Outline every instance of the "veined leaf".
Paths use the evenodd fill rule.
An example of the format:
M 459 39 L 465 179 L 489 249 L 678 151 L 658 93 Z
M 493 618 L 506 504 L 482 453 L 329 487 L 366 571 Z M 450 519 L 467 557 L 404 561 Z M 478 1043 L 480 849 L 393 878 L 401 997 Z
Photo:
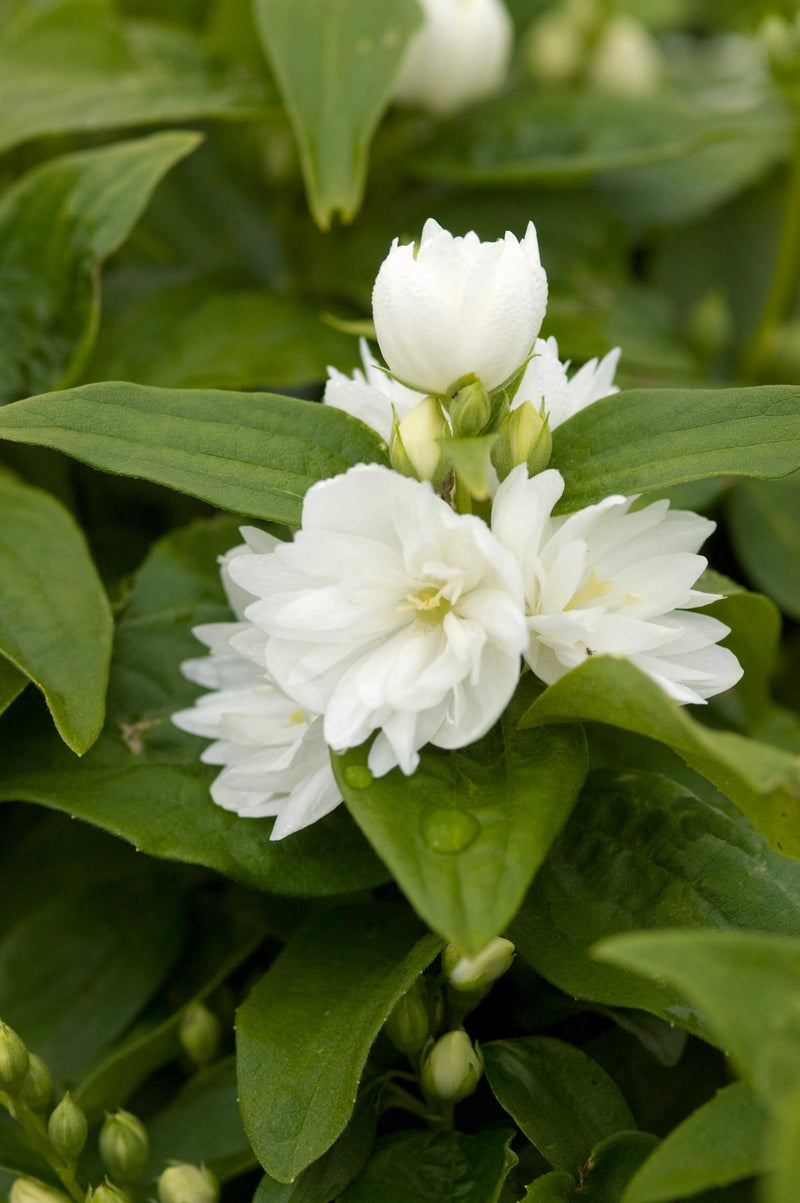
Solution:
M 341 1203 L 374 1203 L 379 1199 L 384 1203 L 464 1203 L 497 1203 L 507 1175 L 518 1161 L 510 1147 L 511 1135 L 508 1130 L 492 1129 L 468 1135 L 457 1132 L 412 1131 L 395 1133 L 379 1141 L 364 1171 L 341 1197 Z
M 785 480 L 768 482 L 742 481 L 730 494 L 726 503 L 726 511 L 734 547 L 747 575 L 789 615 L 800 620 L 800 474 L 794 474 Z

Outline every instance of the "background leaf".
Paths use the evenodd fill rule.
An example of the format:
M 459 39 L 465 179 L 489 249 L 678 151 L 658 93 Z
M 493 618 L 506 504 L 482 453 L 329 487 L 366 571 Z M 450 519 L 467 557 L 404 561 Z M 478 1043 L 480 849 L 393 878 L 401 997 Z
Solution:
M 327 229 L 338 212 L 345 221 L 352 220 L 360 206 L 365 184 L 369 143 L 389 100 L 393 83 L 411 35 L 422 24 L 422 12 L 416 0 L 255 0 L 255 13 L 262 42 L 272 64 L 297 139 L 312 215 L 321 229 Z
M 237 1048 L 241 1108 L 248 1136 L 264 1168 L 274 1177 L 287 1183 L 324 1153 L 344 1129 L 353 1109 L 359 1078 L 371 1046 L 396 1001 L 430 963 L 441 946 L 407 911 L 387 906 L 353 904 L 324 912 L 313 919 L 286 947 L 237 1013 Z
M 793 474 L 784 480 L 766 482 L 742 481 L 731 491 L 726 502 L 726 513 L 735 550 L 749 578 L 774 600 L 791 618 L 800 619 L 800 474 Z

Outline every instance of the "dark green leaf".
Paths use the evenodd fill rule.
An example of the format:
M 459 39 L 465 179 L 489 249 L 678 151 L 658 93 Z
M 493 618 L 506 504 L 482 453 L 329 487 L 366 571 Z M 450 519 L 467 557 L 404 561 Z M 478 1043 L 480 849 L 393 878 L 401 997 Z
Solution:
M 0 1118 L 0 1168 L 14 1175 L 31 1176 L 48 1183 L 59 1185 L 53 1171 L 41 1155 L 32 1149 L 28 1140 L 20 1127 L 3 1114 Z
M 619 1203 L 625 1187 L 632 1176 L 658 1143 L 658 1138 L 648 1133 L 636 1132 L 616 1133 L 603 1141 L 594 1149 L 581 1177 L 580 1188 L 577 1198 L 582 1203 Z
M 261 112 L 271 96 L 261 80 L 225 71 L 207 61 L 199 39 L 173 27 L 158 24 L 122 23 L 109 0 L 56 0 L 45 5 L 27 5 L 14 20 L 2 19 L 0 40 L 0 151 L 44 135 L 191 120 L 204 117 L 248 118 Z
M 770 680 L 775 668 L 781 633 L 781 619 L 779 611 L 770 599 L 760 594 L 748 592 L 725 577 L 708 570 L 701 579 L 700 588 L 725 595 L 709 607 L 707 612 L 732 628 L 724 643 L 737 657 L 745 673 L 734 689 L 747 730 L 754 735 L 771 710 Z
M 359 462 L 387 462 L 380 438 L 360 422 L 334 407 L 269 394 L 160 389 L 124 383 L 92 384 L 23 401 L 0 410 L 0 438 L 56 448 L 101 470 L 144 479 L 196 496 L 223 509 L 291 525 L 300 525 L 303 495 L 314 482 L 337 475 Z
M 494 1129 L 472 1135 L 450 1132 L 400 1132 L 381 1139 L 364 1171 L 342 1197 L 340 1203 L 440 1203 L 496 1203 L 509 1170 L 516 1164 L 517 1158 L 509 1147 L 511 1137 L 507 1130 Z
M 0 292 L 4 301 L 0 316 L 0 404 L 70 383 L 81 369 L 95 338 L 99 300 L 99 265 L 128 237 L 162 176 L 201 141 L 196 133 L 172 132 L 52 159 L 34 168 L 0 198 Z
M 786 480 L 770 482 L 747 481 L 739 483 L 728 497 L 726 510 L 734 547 L 748 577 L 779 604 L 784 611 L 795 619 L 800 619 L 800 475 L 794 474 Z
M 744 812 L 775 847 L 789 855 L 800 856 L 800 764 L 794 755 L 733 733 L 716 731 L 702 726 L 672 700 L 655 683 L 630 662 L 598 655 L 571 671 L 543 692 L 521 721 L 526 727 L 555 722 L 598 721 L 663 742 L 680 755 L 692 769 L 705 777 Z
M 77 884 L 48 900 L 12 927 L 0 942 L 0 1013 L 59 1076 L 72 1074 L 124 1031 L 155 992 L 176 959 L 183 936 L 184 904 L 181 885 L 159 868 L 142 862 L 135 876 L 120 877 L 112 883 Z
M 594 1146 L 601 1140 L 618 1132 L 635 1128 L 635 1121 L 622 1095 L 603 1069 L 577 1047 L 551 1037 L 533 1036 L 524 1038 L 498 1041 L 482 1046 L 488 1081 L 497 1099 L 515 1120 L 525 1135 L 554 1168 L 576 1173 L 588 1159 Z
M 768 1168 L 764 1151 L 767 1116 L 766 1108 L 746 1084 L 738 1082 L 724 1088 L 676 1128 L 645 1161 L 628 1185 L 622 1203 L 670 1203 L 712 1188 L 764 1173 Z
M 619 967 L 599 963 L 588 954 L 593 943 L 608 935 L 644 928 L 701 927 L 748 928 L 787 935 L 800 932 L 800 865 L 774 852 L 743 816 L 725 812 L 695 797 L 683 786 L 655 774 L 625 771 L 591 773 L 568 824 L 539 872 L 510 931 L 521 955 L 549 980 L 569 994 L 604 1004 L 643 1009 L 703 1035 L 707 1030 L 694 1009 L 666 983 L 639 979 Z
M 69 513 L 49 494 L 0 476 L 0 578 L 4 583 L 0 599 L 0 651 L 14 666 L 41 689 L 60 735 L 73 751 L 82 754 L 94 743 L 103 725 L 113 627 L 109 604 L 83 535 Z M 3 668 L 0 680 L 7 680 L 8 701 L 20 692 L 19 683 Z
M 610 495 L 662 491 L 681 482 L 715 476 L 735 475 L 763 477 L 782 476 L 800 468 L 800 387 L 767 387 L 712 390 L 700 389 L 658 389 L 625 391 L 585 408 L 554 431 L 552 466 L 559 469 L 567 482 L 565 492 L 557 507 L 559 513 L 570 512 Z
M 237 1044 L 241 1108 L 249 1138 L 263 1166 L 271 1176 L 287 1183 L 329 1149 L 345 1127 L 354 1106 L 359 1078 L 370 1048 L 395 1002 L 432 960 L 441 944 L 406 911 L 386 906 L 351 905 L 320 913 L 283 951 L 237 1013 Z
M 28 683 L 28 678 L 3 657 L 0 657 L 0 715 L 16 699 Z
M 171 722 L 171 715 L 193 701 L 198 691 L 180 675 L 180 662 L 203 651 L 190 632 L 195 624 L 230 619 L 219 580 L 216 556 L 240 541 L 235 522 L 220 519 L 175 532 L 158 544 L 137 576 L 129 607 L 118 624 L 109 691 L 107 724 L 93 751 L 79 762 L 56 740 L 45 733 L 31 698 L 22 697 L 2 720 L 6 739 L 0 770 L 0 798 L 37 802 L 81 818 L 127 840 L 152 855 L 214 868 L 245 884 L 277 893 L 321 894 L 363 889 L 387 879 L 384 869 L 343 809 L 282 842 L 270 842 L 270 820 L 245 820 L 214 805 L 208 791 L 215 772 L 199 762 L 204 741 L 180 732 Z
M 337 212 L 347 222 L 355 216 L 363 196 L 370 140 L 390 98 L 392 86 L 410 38 L 422 22 L 422 12 L 415 0 L 254 0 L 257 25 L 292 122 L 301 157 L 310 207 L 318 225 L 326 230 Z
M 531 880 L 574 803 L 586 769 L 585 741 L 580 727 L 559 729 L 559 739 L 532 737 L 516 730 L 517 722 L 531 696 L 527 679 L 494 731 L 478 744 L 457 752 L 423 751 L 419 769 L 409 778 L 397 770 L 377 780 L 367 770 L 367 745 L 334 758 L 336 775 L 350 811 L 378 853 L 387 864 L 419 913 L 435 930 L 475 955 L 510 922 Z
M 543 1175 L 530 1184 L 524 1198 L 524 1203 L 575 1203 L 577 1185 L 572 1175 L 562 1171 L 554 1171 Z

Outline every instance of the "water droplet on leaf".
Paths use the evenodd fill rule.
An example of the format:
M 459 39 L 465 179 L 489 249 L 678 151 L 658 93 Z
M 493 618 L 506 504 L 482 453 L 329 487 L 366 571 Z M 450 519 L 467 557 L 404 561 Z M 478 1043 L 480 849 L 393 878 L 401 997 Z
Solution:
M 364 789 L 373 783 L 373 775 L 365 765 L 350 765 L 345 768 L 344 773 L 344 777 L 347 784 L 356 789 Z
M 462 851 L 474 842 L 480 832 L 480 823 L 474 815 L 467 811 L 454 807 L 441 807 L 433 810 L 424 815 L 422 821 L 422 830 L 425 841 L 432 850 L 444 854 L 454 854 Z

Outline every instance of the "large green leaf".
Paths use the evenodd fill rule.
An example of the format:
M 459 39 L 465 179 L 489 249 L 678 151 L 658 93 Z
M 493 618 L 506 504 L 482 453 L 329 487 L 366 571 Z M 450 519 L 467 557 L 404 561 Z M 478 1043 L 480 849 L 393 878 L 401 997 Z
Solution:
M 730 493 L 725 506 L 734 547 L 748 577 L 779 604 L 786 613 L 796 619 L 800 619 L 800 474 L 794 474 L 786 480 L 765 482 L 743 481 Z
M 195 133 L 172 132 L 52 159 L 30 171 L 0 198 L 0 293 L 4 298 L 0 316 L 0 404 L 61 386 L 74 380 L 91 348 L 97 325 L 99 298 L 99 265 L 124 241 L 143 212 L 159 180 L 179 160 L 194 150 L 200 139 Z
M 779 610 L 769 598 L 761 594 L 749 592 L 720 574 L 709 570 L 702 575 L 700 587 L 705 590 L 724 595 L 709 607 L 708 612 L 731 628 L 724 644 L 737 656 L 743 670 L 743 676 L 732 691 L 740 705 L 743 722 L 748 732 L 754 734 L 771 712 L 770 680 L 775 670 L 781 636 L 781 618 Z
M 594 721 L 607 723 L 665 743 L 744 811 L 776 849 L 800 857 L 800 764 L 794 755 L 733 733 L 712 730 L 699 724 L 665 694 L 658 685 L 628 661 L 603 656 L 588 659 L 544 691 L 522 719 L 524 727 L 556 722 Z
M 392 86 L 410 38 L 423 20 L 418 0 L 255 0 L 255 11 L 260 35 L 275 74 L 297 138 L 311 211 L 320 228 L 327 229 L 337 212 L 347 222 L 355 216 L 363 196 L 370 140 L 390 98 Z
M 724 1088 L 671 1132 L 643 1164 L 626 1188 L 622 1203 L 669 1203 L 764 1172 L 769 1168 L 765 1159 L 766 1108 L 747 1084 L 736 1082 Z
M 206 60 L 200 40 L 186 32 L 165 25 L 121 21 L 109 0 L 56 0 L 45 5 L 26 5 L 23 11 L 0 23 L 0 151 L 44 135 L 191 120 L 201 117 L 248 118 L 262 113 L 271 93 L 262 80 L 224 70 Z
M 554 1168 L 578 1172 L 584 1165 L 598 1142 L 618 1132 L 631 1130 L 637 1127 L 628 1106 L 615 1084 L 603 1069 L 577 1047 L 552 1037 L 533 1036 L 493 1042 L 482 1046 L 488 1081 L 498 1101 L 512 1116 L 525 1135 Z
M 379 779 L 373 778 L 367 767 L 367 745 L 333 758 L 336 775 L 349 809 L 371 843 L 392 871 L 418 912 L 433 928 L 474 956 L 510 922 L 531 880 L 568 815 L 582 783 L 587 766 L 584 736 L 579 727 L 542 732 L 520 733 L 515 726 L 532 695 L 528 677 L 497 726 L 483 741 L 459 752 L 423 751 L 419 768 L 407 778 L 398 769 Z
M 28 683 L 28 678 L 4 657 L 0 657 L 0 715 L 16 699 Z
M 182 884 L 159 867 L 140 862 L 136 874 L 121 877 L 113 883 L 78 883 L 47 900 L 16 924 L 0 940 L 0 1015 L 23 1035 L 27 1044 L 47 1061 L 54 1074 L 72 1074 L 127 1027 L 163 981 L 177 957 L 183 935 L 184 907 Z
M 241 1108 L 248 1136 L 264 1168 L 275 1178 L 286 1183 L 327 1151 L 343 1130 L 353 1109 L 359 1080 L 371 1046 L 393 1006 L 435 956 L 441 944 L 408 911 L 389 906 L 354 904 L 320 913 L 287 945 L 237 1013 L 237 1050 Z
M 693 796 L 685 787 L 659 775 L 628 770 L 592 772 L 566 827 L 538 874 L 510 931 L 521 955 L 549 980 L 571 995 L 603 1004 L 644 1009 L 705 1036 L 707 1028 L 696 1011 L 666 983 L 644 980 L 616 966 L 598 962 L 589 954 L 593 944 L 604 937 L 641 928 L 710 927 L 754 929 L 774 934 L 800 935 L 800 864 L 773 851 L 748 821 L 731 808 L 729 814 Z
M 0 654 L 42 690 L 60 735 L 73 751 L 82 754 L 94 743 L 103 725 L 113 627 L 109 604 L 83 535 L 68 512 L 49 494 L 2 476 L 0 480 L 0 610 Z M 20 691 L 20 681 L 3 668 L 8 701 Z
M 300 524 L 303 495 L 314 482 L 339 474 L 358 462 L 386 462 L 384 445 L 373 431 L 336 408 L 270 394 L 161 389 L 122 383 L 93 384 L 19 402 L 0 411 L 0 438 L 56 448 L 101 470 L 149 480 L 192 495 L 226 510 L 293 525 Z
M 755 388 L 630 390 L 599 401 L 572 417 L 554 432 L 552 465 L 561 471 L 567 484 L 557 508 L 560 513 L 570 512 L 610 495 L 662 491 L 680 482 L 722 475 L 769 477 L 785 475 L 800 468 L 800 387 L 771 386 Z
M 509 1130 L 491 1129 L 471 1135 L 454 1132 L 411 1131 L 395 1133 L 380 1140 L 364 1171 L 341 1197 L 341 1203 L 436 1203 L 497 1203 L 504 1182 L 510 1169 L 516 1164 L 517 1158 L 509 1146 L 511 1137 Z
M 180 675 L 180 663 L 204 650 L 191 635 L 193 625 L 231 619 L 220 585 L 216 556 L 241 540 L 233 519 L 205 522 L 172 534 L 157 545 L 136 578 L 130 603 L 117 626 L 106 726 L 92 752 L 79 762 L 57 740 L 46 733 L 30 697 L 21 698 L 3 718 L 4 750 L 0 770 L 0 798 L 38 802 L 83 819 L 125 839 L 149 854 L 211 867 L 255 888 L 290 894 L 324 894 L 363 889 L 386 879 L 387 873 L 343 809 L 281 842 L 270 842 L 271 821 L 243 819 L 214 805 L 208 791 L 215 771 L 199 762 L 205 742 L 172 726 L 171 714 L 191 704 L 199 691 Z

